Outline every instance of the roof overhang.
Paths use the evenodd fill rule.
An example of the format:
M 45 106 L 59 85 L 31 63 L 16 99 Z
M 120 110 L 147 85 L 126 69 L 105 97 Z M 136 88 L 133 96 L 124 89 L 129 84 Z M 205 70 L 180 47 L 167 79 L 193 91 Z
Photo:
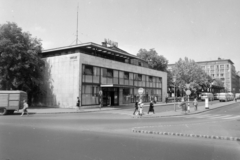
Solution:
M 148 62 L 136 56 L 126 52 L 122 52 L 111 48 L 100 45 L 95 43 L 89 42 L 87 43 L 85 43 L 74 45 L 63 47 L 56 48 L 45 50 L 43 50 L 41 54 L 46 54 L 50 52 L 52 52 L 64 50 L 75 49 L 82 48 L 95 50 L 96 48 L 98 52 L 99 51 L 106 53 L 110 53 L 119 54 L 119 56 L 126 57 L 128 57 L 138 59 L 142 61 Z

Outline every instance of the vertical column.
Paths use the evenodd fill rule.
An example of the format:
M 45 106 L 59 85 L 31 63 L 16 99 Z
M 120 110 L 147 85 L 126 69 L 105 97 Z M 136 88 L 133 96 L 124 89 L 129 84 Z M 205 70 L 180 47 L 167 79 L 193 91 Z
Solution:
M 123 99 L 123 88 L 119 88 L 119 105 L 122 105 Z

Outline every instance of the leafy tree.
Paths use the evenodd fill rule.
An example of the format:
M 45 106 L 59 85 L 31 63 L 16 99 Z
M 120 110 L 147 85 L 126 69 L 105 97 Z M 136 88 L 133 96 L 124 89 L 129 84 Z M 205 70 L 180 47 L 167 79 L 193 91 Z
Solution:
M 172 74 L 176 76 L 176 86 L 180 87 L 181 88 L 185 88 L 186 84 L 190 84 L 190 88 L 194 91 L 203 90 L 201 89 L 205 90 L 210 87 L 211 81 L 212 83 L 212 78 L 208 75 L 206 74 L 204 70 L 202 70 L 200 66 L 192 60 L 189 59 L 185 57 L 185 59 L 181 59 L 181 57 L 179 60 L 174 66 L 172 69 Z
M 145 49 L 140 49 L 137 54 L 137 58 L 138 57 L 147 61 L 148 61 L 151 68 L 154 69 L 167 72 L 168 61 L 164 56 L 160 55 L 158 55 L 158 53 L 154 50 L 156 49 L 150 49 L 149 51 Z
M 213 85 L 215 86 L 224 87 L 224 83 L 218 78 L 217 78 L 215 79 L 214 80 Z
M 23 32 L 21 28 L 15 23 L 7 22 L 6 24 L 0 25 L 0 89 L 7 90 L 22 90 L 28 92 L 29 103 L 31 104 L 32 100 L 32 96 L 33 97 L 40 93 L 40 88 L 39 88 L 41 81 L 42 76 L 41 75 L 41 70 L 44 64 L 41 58 L 38 56 L 42 49 L 42 45 L 40 40 L 32 37 L 30 33 L 26 32 Z

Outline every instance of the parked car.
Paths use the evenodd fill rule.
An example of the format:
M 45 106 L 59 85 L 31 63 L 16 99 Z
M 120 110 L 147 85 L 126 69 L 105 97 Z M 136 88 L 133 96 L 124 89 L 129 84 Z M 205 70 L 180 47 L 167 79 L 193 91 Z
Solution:
M 214 93 L 214 100 L 218 100 L 219 98 L 219 93 Z
M 232 100 L 232 98 L 230 94 L 228 93 L 220 93 L 219 97 L 219 101 L 222 102 L 222 101 L 226 102 Z
M 234 94 L 232 93 L 228 93 L 230 97 L 229 96 L 230 100 L 230 101 L 234 100 Z
M 208 101 L 213 101 L 214 99 L 214 97 L 212 93 L 201 93 L 201 100 L 203 101 L 207 98 L 210 100 Z
M 2 91 L 4 90 L 0 91 L 0 115 L 13 114 L 15 110 L 19 110 L 23 108 L 23 104 L 22 102 L 24 99 L 27 100 L 27 93 L 22 91 Z

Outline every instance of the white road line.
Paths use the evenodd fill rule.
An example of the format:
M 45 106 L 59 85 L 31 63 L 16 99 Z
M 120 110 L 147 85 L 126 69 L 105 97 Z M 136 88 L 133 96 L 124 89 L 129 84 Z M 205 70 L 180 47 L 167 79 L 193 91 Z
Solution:
M 184 117 L 187 118 L 201 118 L 216 119 L 228 119 L 226 118 L 232 119 L 233 115 L 215 115 L 205 114 L 207 115 L 202 115 L 194 116 Z
M 233 119 L 240 118 L 240 116 L 233 116 L 235 117 L 225 118 L 222 119 Z

